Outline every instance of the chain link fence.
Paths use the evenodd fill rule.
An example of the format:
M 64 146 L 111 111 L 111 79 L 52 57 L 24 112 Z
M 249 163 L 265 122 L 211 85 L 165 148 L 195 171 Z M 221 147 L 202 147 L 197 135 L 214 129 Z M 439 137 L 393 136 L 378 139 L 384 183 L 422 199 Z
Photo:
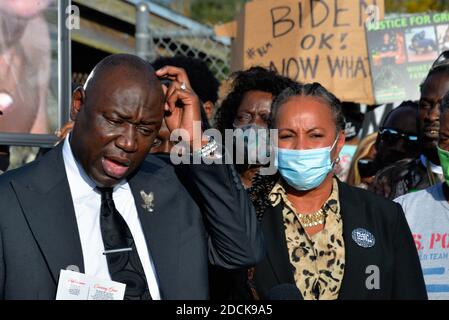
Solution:
M 150 36 L 152 37 L 153 43 L 151 55 L 155 58 L 160 56 L 167 57 L 171 57 L 179 55 L 197 58 L 207 63 L 208 66 L 220 82 L 229 76 L 230 70 L 230 59 L 231 51 L 228 39 L 221 39 L 216 37 L 212 34 L 207 32 L 194 32 L 186 30 L 150 30 Z
M 230 75 L 230 60 L 231 52 L 230 45 L 223 41 L 218 40 L 213 35 L 202 33 L 203 34 L 187 31 L 152 31 L 150 35 L 152 40 L 152 44 L 149 61 L 153 61 L 158 57 L 162 57 L 187 56 L 200 59 L 205 62 L 219 81 L 225 80 Z M 88 77 L 88 73 L 80 73 L 74 72 L 72 75 L 72 82 L 83 85 Z

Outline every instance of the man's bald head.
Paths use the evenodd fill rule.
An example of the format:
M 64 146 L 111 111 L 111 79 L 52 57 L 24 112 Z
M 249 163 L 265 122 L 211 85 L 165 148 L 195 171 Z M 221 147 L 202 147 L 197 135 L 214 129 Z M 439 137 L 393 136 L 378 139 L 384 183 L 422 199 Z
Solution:
M 137 56 L 129 54 L 115 54 L 106 57 L 96 65 L 89 75 L 83 88 L 87 92 L 96 87 L 96 85 L 104 80 L 104 76 L 115 72 L 119 78 L 140 80 L 147 84 L 153 88 L 160 88 L 161 86 L 160 82 L 157 77 L 154 69 L 150 63 Z

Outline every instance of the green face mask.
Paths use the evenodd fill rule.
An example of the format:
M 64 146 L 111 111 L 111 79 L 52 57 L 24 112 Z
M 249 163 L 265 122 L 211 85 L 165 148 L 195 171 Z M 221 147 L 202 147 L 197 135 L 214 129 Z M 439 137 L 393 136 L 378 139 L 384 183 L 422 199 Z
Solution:
M 437 147 L 438 154 L 439 156 L 440 162 L 443 172 L 445 181 L 448 186 L 449 186 L 449 151 L 444 150 L 439 147 Z

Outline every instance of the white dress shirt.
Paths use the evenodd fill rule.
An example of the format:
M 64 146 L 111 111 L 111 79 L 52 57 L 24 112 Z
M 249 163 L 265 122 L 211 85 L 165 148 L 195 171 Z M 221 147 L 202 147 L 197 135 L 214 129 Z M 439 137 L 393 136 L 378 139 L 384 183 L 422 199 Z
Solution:
M 104 247 L 100 226 L 101 194 L 95 190 L 96 185 L 87 175 L 83 169 L 74 158 L 69 142 L 68 137 L 64 140 L 63 153 L 63 158 L 66 172 L 70 188 L 82 247 L 84 262 L 85 274 L 103 279 L 111 279 L 108 268 L 106 257 L 103 253 Z M 113 188 L 113 198 L 116 208 L 126 222 L 133 236 L 138 254 L 140 258 L 145 274 L 147 280 L 150 293 L 153 300 L 160 300 L 160 296 L 155 268 L 147 247 L 146 242 L 140 222 L 132 193 L 129 184 L 125 180 Z

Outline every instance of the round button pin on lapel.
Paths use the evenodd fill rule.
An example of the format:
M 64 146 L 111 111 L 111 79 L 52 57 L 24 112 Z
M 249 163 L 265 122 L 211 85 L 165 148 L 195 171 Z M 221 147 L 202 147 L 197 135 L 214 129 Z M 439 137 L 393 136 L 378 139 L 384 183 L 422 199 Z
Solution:
M 364 248 L 369 248 L 374 246 L 375 244 L 375 238 L 372 233 L 371 233 L 365 229 L 361 228 L 357 228 L 352 231 L 352 238 L 357 244 L 358 245 Z

